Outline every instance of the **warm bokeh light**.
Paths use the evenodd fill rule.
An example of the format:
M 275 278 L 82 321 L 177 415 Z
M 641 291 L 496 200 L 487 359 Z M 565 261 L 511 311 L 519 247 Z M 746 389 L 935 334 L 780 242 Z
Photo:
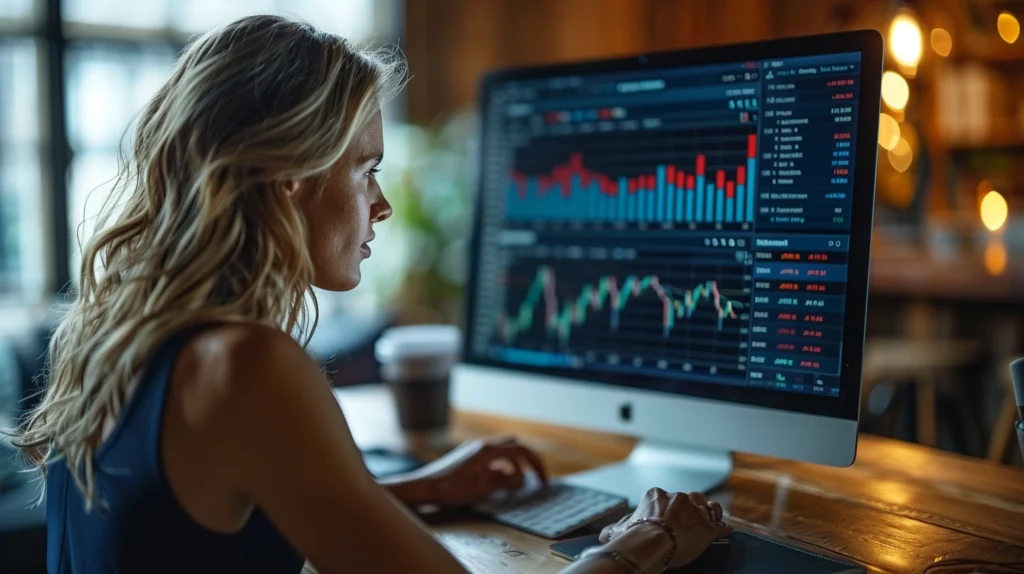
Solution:
M 1005 245 L 1000 237 L 992 237 L 986 246 L 984 254 L 984 265 L 986 270 L 990 275 L 995 276 L 1001 275 L 1006 270 L 1008 256 Z
M 1000 37 L 1008 43 L 1014 43 L 1018 38 L 1020 34 L 1020 25 L 1016 17 L 1008 12 L 1003 12 L 999 14 L 997 21 L 997 26 Z
M 993 232 L 998 230 L 1003 226 L 1007 219 L 1008 215 L 1008 205 L 1004 197 L 998 191 L 992 190 L 987 193 L 982 200 L 980 208 L 981 219 L 986 228 Z
M 894 148 L 888 152 L 888 159 L 893 168 L 900 172 L 904 172 L 911 166 L 913 159 L 913 151 L 906 139 L 900 138 Z
M 945 57 L 951 53 L 952 47 L 952 38 L 949 32 L 941 28 L 936 28 L 931 31 L 930 38 L 931 47 L 938 55 Z
M 893 71 L 886 71 L 882 77 L 881 90 L 882 98 L 886 105 L 895 110 L 901 110 L 905 108 L 909 99 L 909 86 L 906 80 L 900 75 Z
M 920 148 L 919 138 L 912 122 L 900 121 L 901 138 L 907 141 L 913 151 Z
M 909 14 L 904 13 L 894 17 L 889 30 L 888 40 L 891 52 L 895 60 L 903 66 L 916 67 L 920 60 L 922 52 L 922 32 L 915 18 Z
M 881 147 L 887 150 L 892 150 L 900 140 L 900 127 L 897 121 L 891 116 L 883 112 L 880 114 L 878 142 Z

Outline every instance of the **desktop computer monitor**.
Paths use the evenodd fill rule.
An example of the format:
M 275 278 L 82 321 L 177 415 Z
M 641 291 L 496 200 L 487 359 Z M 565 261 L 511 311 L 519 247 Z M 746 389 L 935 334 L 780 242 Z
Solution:
M 678 491 L 710 490 L 729 477 L 734 450 L 839 466 L 852 464 L 856 452 L 883 59 L 882 39 L 873 30 L 818 36 L 491 73 L 482 83 L 479 182 L 470 252 L 465 343 L 461 360 L 453 375 L 453 402 L 459 408 L 635 436 L 640 442 L 626 461 L 565 478 L 568 482 L 620 493 L 635 501 L 651 485 Z

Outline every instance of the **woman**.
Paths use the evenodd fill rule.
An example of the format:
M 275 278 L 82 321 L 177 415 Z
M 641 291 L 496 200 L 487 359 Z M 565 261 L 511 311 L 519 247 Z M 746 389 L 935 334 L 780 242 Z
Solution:
M 422 503 L 461 505 L 480 501 L 496 490 L 520 487 L 525 466 L 544 472 L 535 454 L 512 441 L 469 443 L 411 476 L 379 483 L 366 471 L 342 414 L 319 370 L 292 335 L 306 331 L 305 297 L 312 286 L 342 292 L 359 284 L 361 262 L 370 256 L 374 225 L 392 214 L 375 178 L 383 153 L 380 106 L 403 82 L 403 68 L 397 59 L 355 51 L 346 41 L 285 18 L 247 17 L 203 36 L 188 47 L 169 78 L 140 116 L 133 148 L 115 186 L 126 195 L 115 221 L 94 236 L 85 250 L 78 296 L 51 342 L 48 393 L 18 432 L 18 444 L 46 473 L 49 572 L 298 572 L 306 558 L 321 572 L 464 572 L 407 507 Z M 603 533 L 602 551 L 573 563 L 568 572 L 655 572 L 690 561 L 731 529 L 721 522 L 721 508 L 700 496 L 651 490 L 635 513 Z

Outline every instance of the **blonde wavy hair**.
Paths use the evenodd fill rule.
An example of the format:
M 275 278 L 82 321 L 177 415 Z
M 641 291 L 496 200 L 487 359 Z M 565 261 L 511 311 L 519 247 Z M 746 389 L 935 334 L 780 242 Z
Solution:
M 316 301 L 311 290 L 313 272 L 303 218 L 286 193 L 286 182 L 305 179 L 322 182 L 328 169 L 340 159 L 359 129 L 405 83 L 405 63 L 393 50 L 359 51 L 343 38 L 315 30 L 310 24 L 280 17 L 263 15 L 243 18 L 199 37 L 185 49 L 168 79 L 140 114 L 130 152 L 122 157 L 112 193 L 84 250 L 77 293 L 50 342 L 45 396 L 14 433 L 14 444 L 44 473 L 46 462 L 62 456 L 90 506 L 97 500 L 93 461 L 105 421 L 118 418 L 135 377 L 154 349 L 170 335 L 188 327 L 208 322 L 255 322 L 274 326 L 308 341 L 316 322 Z

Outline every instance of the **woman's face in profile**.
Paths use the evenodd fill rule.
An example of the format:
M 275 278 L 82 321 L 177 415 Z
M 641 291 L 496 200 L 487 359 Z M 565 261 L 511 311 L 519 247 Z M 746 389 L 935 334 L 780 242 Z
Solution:
M 357 286 L 361 278 L 360 263 L 371 255 L 369 243 L 374 237 L 372 225 L 390 217 L 392 210 L 377 182 L 375 174 L 384 152 L 381 114 L 379 110 L 356 135 L 349 148 L 326 176 L 322 193 L 317 193 L 318 181 L 302 181 L 294 191 L 294 198 L 306 220 L 309 232 L 309 250 L 315 271 L 314 286 L 328 291 L 347 291 Z

